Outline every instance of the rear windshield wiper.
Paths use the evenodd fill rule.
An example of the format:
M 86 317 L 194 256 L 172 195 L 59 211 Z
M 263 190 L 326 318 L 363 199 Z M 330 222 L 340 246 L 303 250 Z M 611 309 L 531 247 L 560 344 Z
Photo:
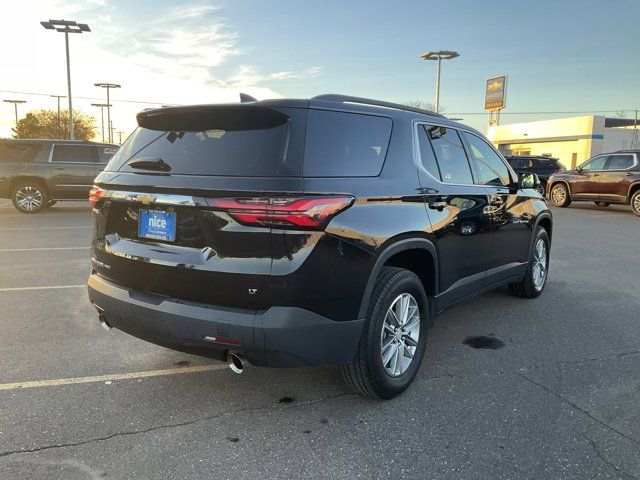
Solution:
M 154 157 L 141 157 L 130 161 L 126 164 L 133 168 L 134 168 L 167 172 L 171 171 L 171 166 L 164 161 L 160 158 Z

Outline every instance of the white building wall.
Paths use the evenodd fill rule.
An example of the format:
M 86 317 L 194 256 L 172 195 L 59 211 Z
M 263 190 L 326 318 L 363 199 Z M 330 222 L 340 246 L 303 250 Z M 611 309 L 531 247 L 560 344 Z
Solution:
M 605 128 L 605 117 L 592 115 L 578 117 L 494 126 L 489 127 L 487 136 L 502 153 L 507 154 L 527 152 L 532 155 L 549 155 L 559 159 L 568 168 L 572 168 L 580 164 L 597 154 L 624 149 L 633 148 L 633 130 L 622 128 Z

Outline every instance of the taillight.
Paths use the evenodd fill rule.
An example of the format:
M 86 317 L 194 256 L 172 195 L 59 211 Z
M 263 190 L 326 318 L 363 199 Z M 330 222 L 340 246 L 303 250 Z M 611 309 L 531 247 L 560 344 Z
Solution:
M 277 228 L 323 229 L 332 217 L 350 206 L 354 199 L 348 196 L 309 196 L 307 197 L 274 197 L 207 199 L 208 204 L 214 208 L 226 211 L 229 215 L 240 223 L 246 225 L 256 225 Z
M 106 191 L 98 187 L 94 187 L 90 190 L 89 195 L 89 203 L 92 208 L 96 206 L 99 201 L 106 197 Z

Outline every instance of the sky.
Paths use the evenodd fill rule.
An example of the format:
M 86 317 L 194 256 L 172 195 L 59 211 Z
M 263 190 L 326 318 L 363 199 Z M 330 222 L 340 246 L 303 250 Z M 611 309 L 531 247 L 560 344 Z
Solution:
M 474 0 L 421 1 L 333 0 L 181 0 L 2 0 L 3 27 L 0 31 L 0 99 L 20 99 L 28 101 L 19 107 L 20 116 L 33 109 L 56 108 L 56 101 L 48 95 L 67 95 L 64 35 L 41 28 L 40 20 L 65 18 L 89 24 L 91 33 L 70 35 L 73 106 L 95 116 L 100 125 L 100 111 L 90 103 L 105 102 L 105 90 L 94 87 L 97 82 L 121 83 L 122 88 L 112 92 L 112 117 L 115 130 L 126 136 L 136 127 L 135 114 L 143 109 L 168 104 L 236 102 L 241 91 L 261 99 L 278 97 L 307 98 L 324 93 L 341 93 L 403 103 L 409 101 L 434 102 L 435 64 L 418 57 L 427 50 L 457 50 L 461 56 L 443 64 L 440 102 L 448 116 L 463 117 L 463 122 L 486 132 L 487 116 L 482 110 L 485 79 L 499 74 L 508 74 L 507 107 L 502 113 L 501 124 L 580 115 L 566 112 L 587 112 L 617 116 L 621 110 L 629 119 L 640 106 L 640 50 L 638 46 L 640 0 L 494 0 L 488 3 Z M 13 105 L 0 102 L 0 137 L 9 137 L 14 123 Z

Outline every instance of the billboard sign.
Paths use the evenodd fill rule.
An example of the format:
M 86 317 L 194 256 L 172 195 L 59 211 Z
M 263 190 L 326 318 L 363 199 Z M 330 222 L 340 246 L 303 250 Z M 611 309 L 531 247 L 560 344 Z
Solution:
M 484 109 L 488 111 L 497 111 L 506 107 L 506 90 L 507 76 L 505 75 L 495 77 L 491 78 L 486 81 L 485 96 L 485 105 Z

